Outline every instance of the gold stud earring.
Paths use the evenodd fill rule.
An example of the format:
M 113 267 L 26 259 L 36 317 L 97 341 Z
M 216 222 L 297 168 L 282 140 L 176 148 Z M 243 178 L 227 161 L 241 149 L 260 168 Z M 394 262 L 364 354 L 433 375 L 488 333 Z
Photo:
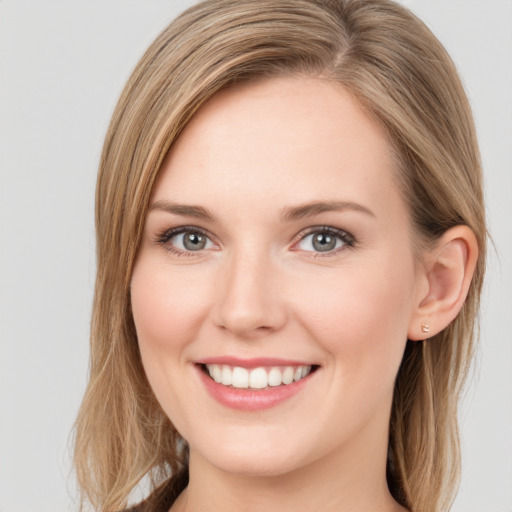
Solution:
M 421 325 L 421 329 L 423 333 L 429 333 L 430 329 L 430 325 L 426 322 L 423 322 Z

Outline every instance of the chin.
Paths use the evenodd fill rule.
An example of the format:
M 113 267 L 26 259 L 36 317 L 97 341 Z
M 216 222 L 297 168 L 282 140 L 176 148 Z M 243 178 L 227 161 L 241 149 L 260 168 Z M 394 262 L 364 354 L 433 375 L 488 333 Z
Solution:
M 291 436 L 273 436 L 267 431 L 255 435 L 242 437 L 235 435 L 231 436 L 227 435 L 211 437 L 209 441 L 203 438 L 202 446 L 197 446 L 195 451 L 192 447 L 190 453 L 191 463 L 203 460 L 222 471 L 248 477 L 276 477 L 290 473 L 306 465 L 315 459 L 315 453 L 306 453 L 302 449 L 306 444 L 299 439 L 295 439 Z
M 293 456 L 283 457 L 282 456 L 276 457 L 274 453 L 267 456 L 260 454 L 259 456 L 249 455 L 244 451 L 226 453 L 220 457 L 212 457 L 209 462 L 222 471 L 244 477 L 278 477 L 288 474 L 301 467 L 301 464 Z

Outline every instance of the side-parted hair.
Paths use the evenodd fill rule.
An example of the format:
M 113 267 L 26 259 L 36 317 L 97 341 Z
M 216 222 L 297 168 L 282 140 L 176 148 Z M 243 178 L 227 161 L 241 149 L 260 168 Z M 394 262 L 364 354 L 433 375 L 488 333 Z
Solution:
M 155 179 L 165 156 L 195 112 L 220 89 L 260 78 L 278 76 L 313 76 L 340 84 L 356 98 L 369 117 L 384 128 L 396 158 L 396 177 L 409 210 L 417 247 L 432 245 L 449 227 L 467 224 L 475 233 L 479 247 L 479 260 L 465 304 L 457 318 L 443 331 L 424 342 L 408 341 L 396 381 L 390 422 L 388 484 L 395 499 L 413 512 L 441 512 L 449 509 L 458 485 L 460 461 L 457 410 L 460 395 L 474 349 L 477 316 L 484 271 L 486 238 L 480 159 L 470 107 L 453 62 L 437 39 L 409 10 L 389 0 L 207 0 L 188 9 L 163 31 L 143 56 L 124 89 L 108 129 L 100 163 L 96 195 L 97 273 L 91 332 L 90 379 L 75 427 L 75 464 L 83 502 L 90 501 L 97 510 L 112 512 L 125 508 L 130 492 L 144 476 L 149 476 L 154 486 L 175 475 L 166 492 L 178 494 L 186 483 L 187 447 L 158 403 L 148 383 L 142 366 L 130 303 L 130 283 Z

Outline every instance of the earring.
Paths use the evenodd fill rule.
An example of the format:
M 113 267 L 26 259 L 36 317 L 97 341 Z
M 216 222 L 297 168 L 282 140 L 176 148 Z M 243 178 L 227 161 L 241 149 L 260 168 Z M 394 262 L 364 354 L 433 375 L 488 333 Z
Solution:
M 421 325 L 421 329 L 423 333 L 429 333 L 430 329 L 430 325 L 426 322 L 423 322 Z

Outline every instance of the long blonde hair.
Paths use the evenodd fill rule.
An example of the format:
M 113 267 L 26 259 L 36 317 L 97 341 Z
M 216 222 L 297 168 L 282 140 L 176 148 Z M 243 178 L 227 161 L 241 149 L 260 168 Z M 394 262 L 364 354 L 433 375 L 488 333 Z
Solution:
M 390 424 L 388 482 L 394 498 L 414 512 L 448 510 L 458 484 L 460 459 L 456 408 L 473 351 L 475 326 L 483 277 L 486 238 L 480 161 L 470 107 L 452 61 L 428 28 L 406 9 L 388 0 L 207 0 L 186 11 L 162 32 L 143 56 L 124 89 L 108 129 L 100 164 L 96 197 L 97 273 L 91 332 L 90 379 L 76 424 L 75 467 L 84 498 L 102 511 L 119 510 L 126 506 L 128 495 L 143 476 L 150 476 L 154 486 L 173 475 L 184 475 L 187 465 L 187 448 L 156 401 L 143 371 L 130 305 L 130 283 L 153 184 L 166 154 L 192 116 L 211 96 L 224 87 L 260 77 L 288 74 L 318 76 L 340 83 L 355 96 L 371 118 L 384 127 L 397 156 L 397 175 L 420 244 L 430 243 L 455 224 L 469 225 L 478 239 L 480 256 L 467 299 L 455 322 L 426 342 L 409 341 L 397 377 Z M 178 493 L 187 481 L 176 479 L 168 491 Z

